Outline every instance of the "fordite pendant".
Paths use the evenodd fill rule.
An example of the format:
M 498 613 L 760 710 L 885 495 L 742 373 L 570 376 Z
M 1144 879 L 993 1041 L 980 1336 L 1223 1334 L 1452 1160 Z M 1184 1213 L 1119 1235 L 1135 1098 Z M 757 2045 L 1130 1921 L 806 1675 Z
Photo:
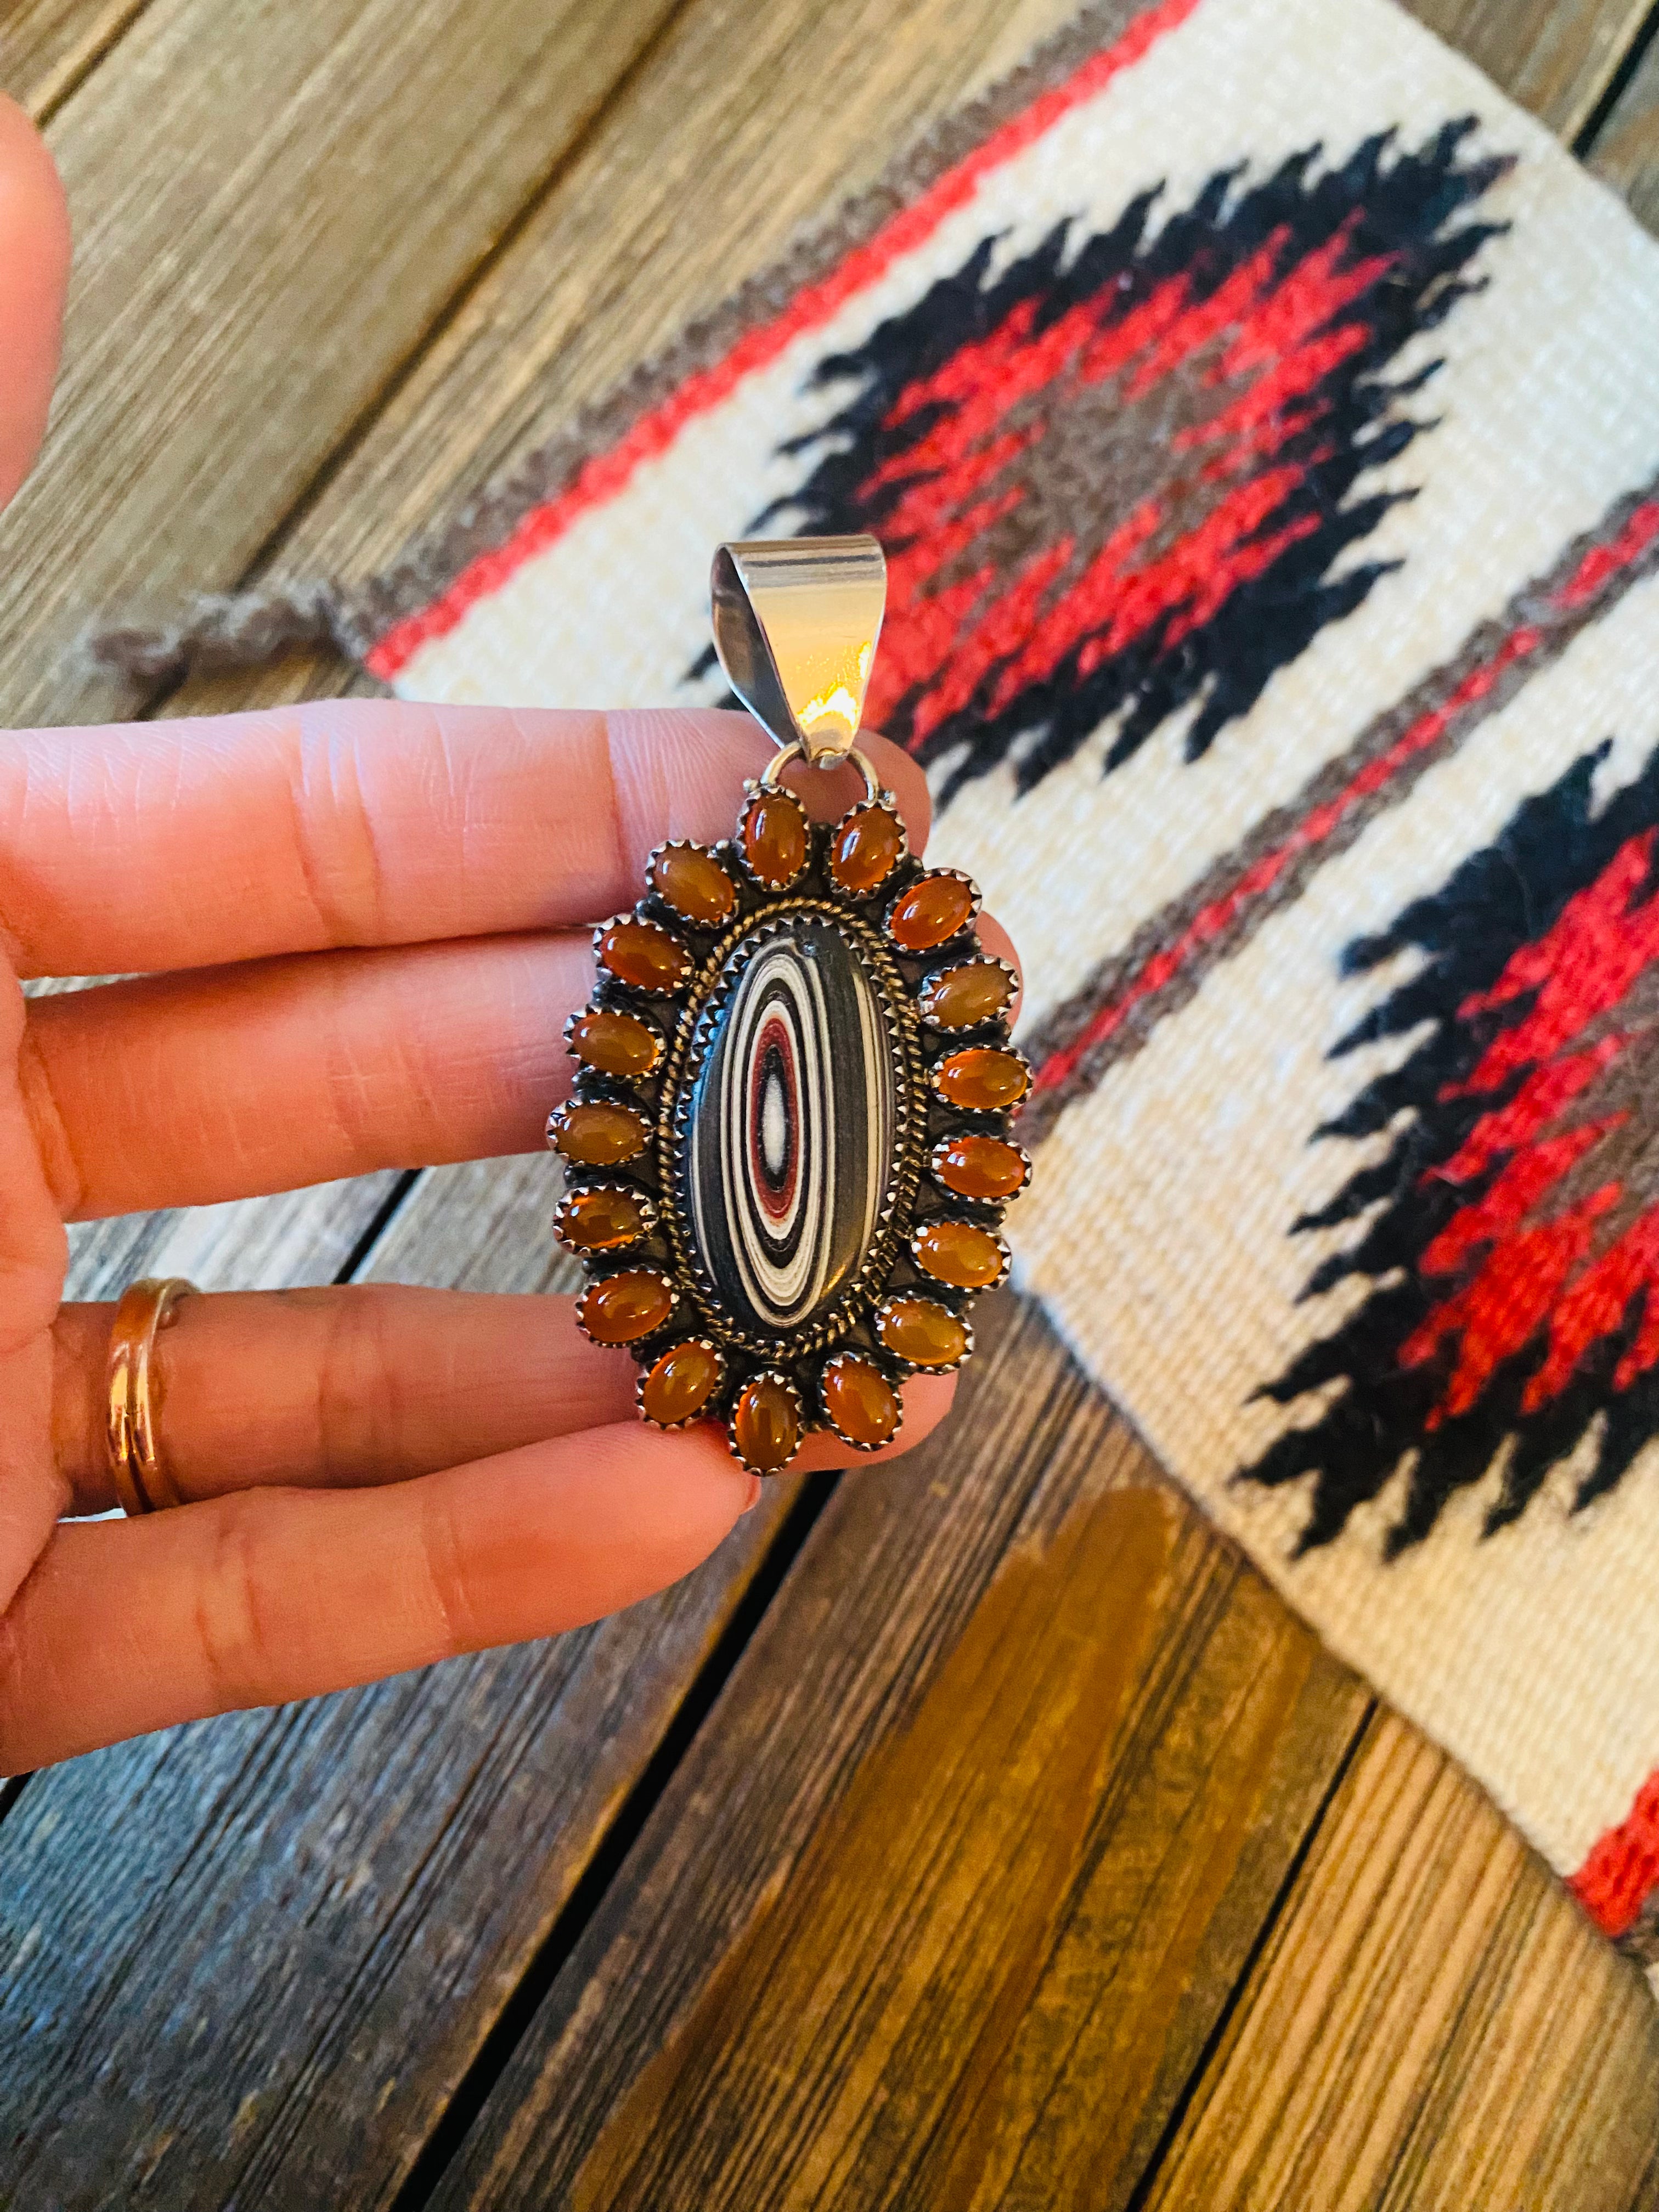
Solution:
M 740 1463 L 763 1476 L 781 1471 L 812 1429 L 827 1428 L 854 1450 L 876 1450 L 897 1435 L 904 1377 L 957 1368 L 971 1350 L 971 1300 L 1004 1280 L 1009 1261 L 1000 1223 L 1030 1170 L 1007 1125 L 1030 1085 L 1030 1066 L 1008 1042 L 1014 971 L 977 945 L 978 890 L 963 874 L 913 860 L 896 804 L 854 743 L 886 598 L 884 559 L 874 538 L 857 537 L 725 544 L 715 556 L 711 584 L 715 647 L 732 687 L 780 748 L 762 776 L 747 783 L 733 839 L 709 848 L 677 840 L 650 856 L 646 896 L 595 931 L 598 985 L 566 1032 L 578 1069 L 573 1097 L 548 1123 L 568 1176 L 556 1233 L 586 1264 L 577 1320 L 592 1340 L 635 1354 L 641 1415 L 663 1430 L 720 1419 Z M 815 823 L 780 777 L 795 760 L 823 769 L 849 759 L 863 775 L 865 794 L 834 824 Z

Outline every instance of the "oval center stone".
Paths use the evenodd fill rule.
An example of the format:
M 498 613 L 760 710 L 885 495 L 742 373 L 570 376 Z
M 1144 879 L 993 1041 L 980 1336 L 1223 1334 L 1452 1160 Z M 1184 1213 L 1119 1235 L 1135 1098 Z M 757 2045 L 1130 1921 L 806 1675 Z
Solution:
M 896 1168 L 897 1083 L 895 1041 L 872 974 L 859 950 L 832 919 L 805 916 L 763 926 L 733 951 L 720 978 L 730 995 L 704 1036 L 693 1078 L 690 1127 L 678 1166 L 684 1222 L 703 1272 L 740 1332 L 780 1334 L 814 1322 L 845 1291 L 875 1242 Z

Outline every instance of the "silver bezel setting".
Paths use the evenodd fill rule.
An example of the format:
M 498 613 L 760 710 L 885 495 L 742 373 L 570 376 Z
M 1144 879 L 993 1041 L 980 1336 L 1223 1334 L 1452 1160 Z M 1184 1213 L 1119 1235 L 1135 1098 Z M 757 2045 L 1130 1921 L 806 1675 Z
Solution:
M 646 870 L 646 881 L 652 896 L 675 918 L 680 926 L 700 933 L 726 929 L 742 902 L 740 889 L 729 861 L 713 848 L 689 839 L 672 839 L 656 846 L 648 855 Z M 655 882 L 656 870 L 662 857 L 672 852 L 692 852 L 710 861 L 731 884 L 733 894 L 732 914 L 720 921 L 709 923 L 685 913 Z
M 577 1066 L 615 1083 L 634 1086 L 651 1081 L 659 1073 L 668 1049 L 659 1027 L 638 1008 L 599 999 L 574 1011 L 566 1019 L 562 1039 Z M 617 1075 L 602 1069 L 583 1057 L 572 1038 L 577 1024 L 593 1012 L 617 1014 L 638 1022 L 654 1039 L 657 1049 L 650 1067 L 636 1074 Z M 600 970 L 607 977 L 611 971 Z
M 884 1351 L 878 1356 L 861 1348 L 853 1350 L 843 1347 L 823 1363 L 819 1379 L 817 1401 L 824 1428 L 849 1449 L 870 1455 L 890 1448 L 902 1432 L 904 1423 L 903 1394 L 893 1372 L 895 1363 Z M 890 1437 L 874 1443 L 849 1437 L 835 1420 L 829 1409 L 827 1387 L 830 1376 L 840 1366 L 853 1364 L 866 1365 L 881 1374 L 893 1389 L 899 1414 Z
M 969 1294 L 951 1293 L 927 1278 L 923 1284 L 890 1291 L 877 1309 L 873 1322 L 876 1340 L 886 1358 L 906 1376 L 917 1374 L 939 1375 L 956 1371 L 973 1353 L 974 1338 L 971 1317 L 964 1309 Z M 912 1361 L 893 1349 L 880 1333 L 881 1318 L 890 1306 L 907 1300 L 930 1305 L 945 1311 L 962 1325 L 964 1337 L 963 1350 L 953 1360 L 941 1363 Z
M 720 1404 L 725 1394 L 730 1364 L 722 1348 L 705 1337 L 677 1331 L 660 1345 L 650 1361 L 641 1368 L 635 1382 L 635 1405 L 642 1420 L 662 1433 L 674 1433 L 710 1419 L 709 1407 Z M 712 1389 L 695 1410 L 677 1422 L 661 1422 L 645 1409 L 644 1398 L 645 1387 L 657 1360 L 684 1346 L 695 1345 L 710 1352 L 716 1360 L 719 1370 Z
M 942 1212 L 913 1226 L 908 1243 L 911 1258 L 923 1282 L 948 1295 L 969 1298 L 980 1297 L 1002 1286 L 1008 1278 L 1012 1259 L 1006 1240 L 994 1224 L 957 1213 Z M 967 1287 L 950 1284 L 932 1273 L 916 1249 L 918 1241 L 926 1229 L 942 1224 L 970 1228 L 989 1236 L 1000 1249 L 1001 1265 L 996 1276 L 988 1283 Z
M 895 878 L 903 871 L 911 856 L 908 830 L 892 793 L 884 788 L 872 796 L 858 799 L 828 830 L 825 843 L 826 854 L 824 873 L 830 896 L 844 904 L 857 907 L 870 904 L 889 892 Z M 882 811 L 893 817 L 899 830 L 900 850 L 893 864 L 879 881 L 867 891 L 857 891 L 843 887 L 835 877 L 827 858 L 843 830 L 860 814 Z
M 673 1331 L 673 1320 L 683 1302 L 681 1291 L 671 1271 L 657 1264 L 644 1264 L 630 1256 L 621 1264 L 590 1269 L 589 1277 L 575 1303 L 574 1317 L 580 1330 L 591 1342 L 605 1350 L 632 1351 L 636 1345 L 659 1341 Z M 670 1309 L 668 1319 L 631 1339 L 600 1338 L 589 1328 L 582 1313 L 587 1299 L 604 1289 L 608 1283 L 626 1274 L 646 1274 L 664 1283 L 669 1293 Z M 586 1261 L 591 1255 L 582 1255 Z
M 917 993 L 918 1018 L 925 1026 L 954 1042 L 964 1042 L 999 1030 L 1006 1036 L 1009 1023 L 1008 1010 L 1018 995 L 1020 981 L 1017 969 L 1006 959 L 985 953 L 975 939 L 957 955 L 934 965 L 922 979 Z M 1008 979 L 1010 988 L 1001 1010 L 996 1014 L 972 1023 L 952 1025 L 943 1023 L 924 1007 L 925 996 L 944 975 L 964 967 L 990 967 L 1000 970 Z
M 892 893 L 883 917 L 884 928 L 896 945 L 899 940 L 891 938 L 893 916 L 902 900 L 925 881 L 947 878 L 966 885 L 969 894 L 969 909 L 963 921 L 945 937 L 932 945 L 912 951 L 900 946 L 908 957 L 935 960 L 951 946 L 961 943 L 975 925 L 982 908 L 982 898 L 975 882 L 963 871 L 951 866 L 924 866 L 906 885 Z
M 1008 1206 L 1029 1187 L 1032 1170 L 1031 1158 L 1016 1140 L 1004 1132 L 974 1127 L 963 1130 L 945 1133 L 934 1143 L 928 1152 L 927 1172 L 938 1188 L 954 1204 L 976 1208 L 980 1219 Z M 938 1172 L 939 1156 L 943 1148 L 958 1136 L 988 1137 L 1018 1153 L 1023 1164 L 1022 1181 L 1011 1192 L 980 1200 L 943 1182 Z
M 647 1192 L 633 1190 L 613 1178 L 608 1181 L 586 1181 L 578 1184 L 568 1181 L 554 1214 L 554 1233 L 564 1248 L 585 1261 L 596 1265 L 630 1251 L 657 1232 L 659 1214 L 654 1200 Z M 599 1249 L 580 1244 L 568 1236 L 563 1224 L 568 1210 L 580 1200 L 599 1190 L 620 1190 L 636 1205 L 641 1215 L 641 1227 L 635 1236 L 625 1243 Z

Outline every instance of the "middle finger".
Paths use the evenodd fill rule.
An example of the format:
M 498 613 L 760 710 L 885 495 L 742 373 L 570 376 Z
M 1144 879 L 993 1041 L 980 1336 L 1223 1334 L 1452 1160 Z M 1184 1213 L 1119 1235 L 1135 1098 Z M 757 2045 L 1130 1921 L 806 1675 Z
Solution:
M 55 1196 L 66 1219 L 218 1202 L 388 1168 L 435 1164 L 536 1149 L 547 1113 L 567 1095 L 574 1069 L 562 1036 L 566 1015 L 587 996 L 593 968 L 586 931 L 299 956 L 120 983 L 31 1001 L 21 1077 Z
M 21 1076 L 54 1194 L 66 1219 L 216 1202 L 392 1168 L 430 1165 L 534 1151 L 543 1141 L 546 1115 L 568 1095 L 574 1070 L 562 1036 L 567 1015 L 586 999 L 593 978 L 590 935 L 585 931 L 299 956 L 110 985 L 31 1001 Z M 1013 959 L 1006 933 L 986 916 L 978 929 L 985 953 Z

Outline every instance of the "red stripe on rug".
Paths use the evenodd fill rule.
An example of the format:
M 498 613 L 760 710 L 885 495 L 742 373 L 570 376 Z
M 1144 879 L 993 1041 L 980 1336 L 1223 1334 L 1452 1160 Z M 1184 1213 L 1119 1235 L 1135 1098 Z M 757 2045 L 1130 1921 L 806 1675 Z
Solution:
M 1567 1887 L 1606 1935 L 1615 1939 L 1629 1930 L 1659 1880 L 1659 1771 L 1644 1783 L 1626 1820 L 1596 1840 L 1580 1868 L 1566 1881 Z
M 1254 860 L 1231 886 L 1203 906 L 1171 944 L 1159 950 L 1098 1009 L 1079 1035 L 1042 1062 L 1034 1075 L 1033 1092 L 1039 1095 L 1066 1084 L 1090 1054 L 1110 1038 L 1137 1010 L 1167 988 L 1190 961 L 1269 892 L 1292 862 L 1329 839 L 1358 803 L 1382 789 L 1415 757 L 1438 743 L 1459 714 L 1489 693 L 1508 667 L 1534 653 L 1545 641 L 1545 630 L 1530 623 L 1516 628 L 1440 704 L 1420 716 L 1388 750 L 1361 768 L 1337 796 L 1312 809 L 1280 843 Z M 1555 598 L 1564 610 L 1579 605 L 1659 538 L 1659 502 L 1646 502 L 1633 513 L 1615 541 L 1592 550 Z
M 969 201 L 982 179 L 1039 139 L 1067 112 L 1097 94 L 1194 12 L 1200 0 L 1160 0 L 1115 44 L 1088 58 L 1066 81 L 1036 99 L 819 280 L 802 288 L 779 316 L 744 334 L 720 362 L 687 378 L 666 400 L 641 416 L 612 447 L 586 461 L 563 493 L 527 512 L 502 545 L 476 557 L 429 605 L 395 623 L 366 655 L 365 666 L 384 681 L 395 676 L 422 645 L 453 630 L 473 605 L 498 590 L 524 562 L 553 544 L 582 513 L 619 495 L 641 465 L 668 448 L 689 421 L 722 403 L 743 379 L 769 362 L 799 336 L 829 319 L 852 295 L 878 279 L 898 257 L 918 249 L 945 218 Z

